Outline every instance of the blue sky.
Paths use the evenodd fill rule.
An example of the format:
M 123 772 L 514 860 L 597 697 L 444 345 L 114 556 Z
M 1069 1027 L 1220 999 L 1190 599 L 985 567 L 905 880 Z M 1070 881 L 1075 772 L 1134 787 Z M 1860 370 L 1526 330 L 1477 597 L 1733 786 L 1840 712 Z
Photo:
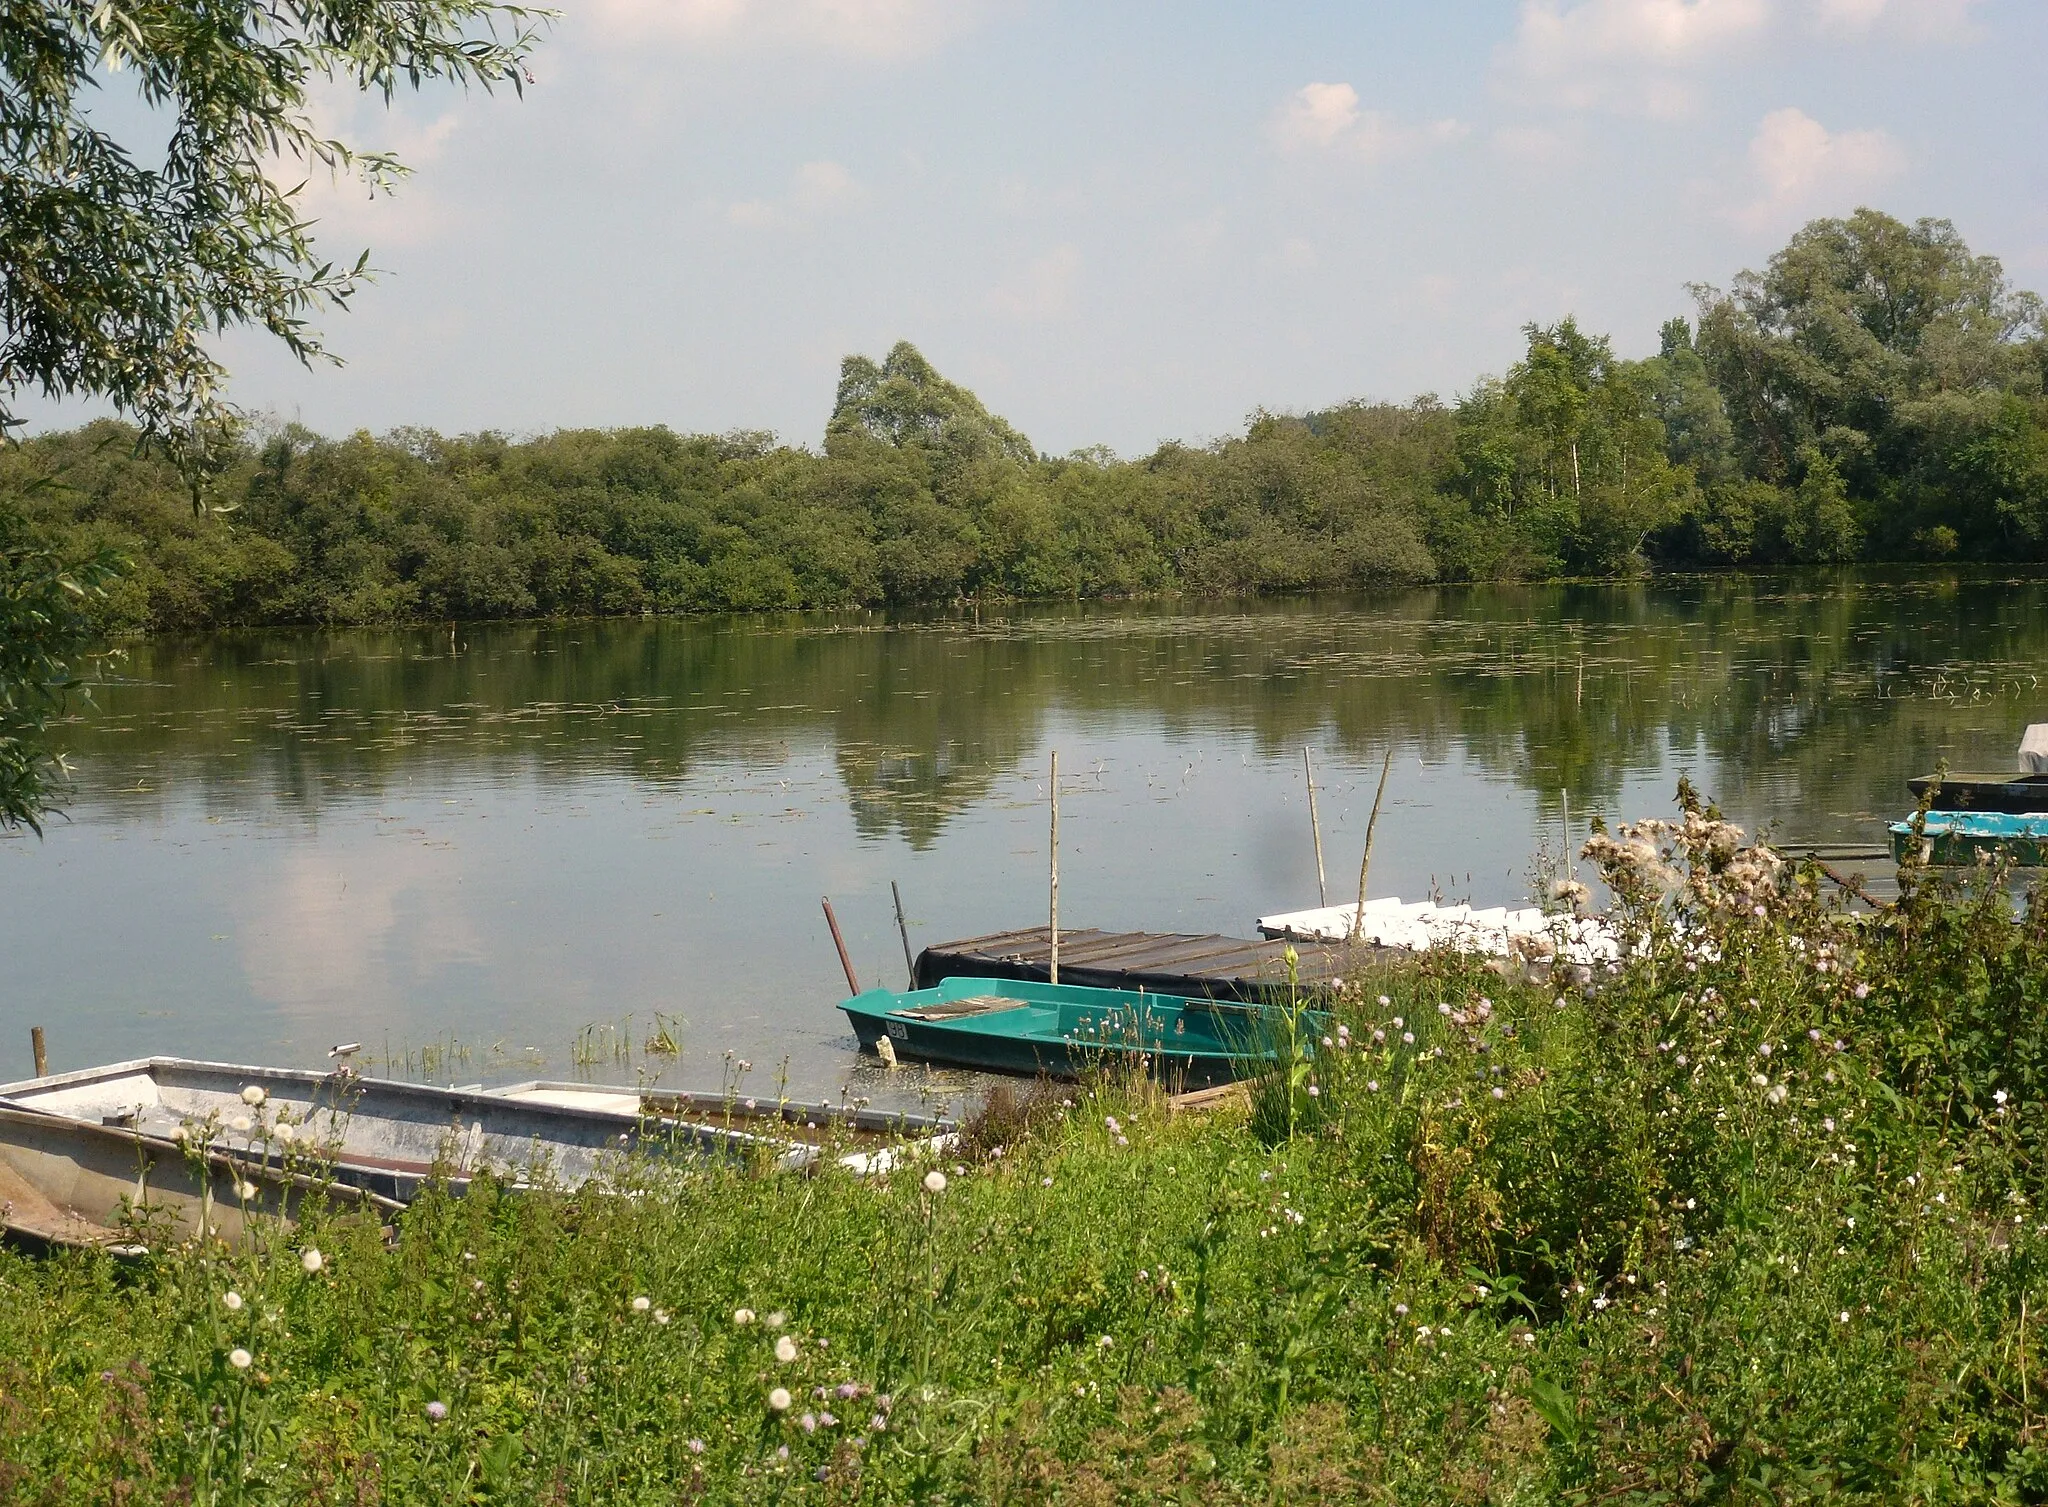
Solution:
M 1945 215 L 2025 286 L 2048 289 L 2048 7 L 2035 0 L 1477 0 L 1451 4 L 981 0 L 566 0 L 525 99 L 440 93 L 382 106 L 327 100 L 329 123 L 359 144 L 395 147 L 417 171 L 390 201 L 319 183 L 310 193 L 330 254 L 369 248 L 383 278 L 324 328 L 347 367 L 304 372 L 251 336 L 226 343 L 238 402 L 331 432 L 419 423 L 449 431 L 663 423 L 684 431 L 769 427 L 793 442 L 818 443 L 841 355 L 909 339 L 1050 452 L 1103 443 L 1126 455 L 1232 432 L 1251 410 L 1458 391 L 1514 359 L 1522 323 L 1574 313 L 1629 355 L 1653 350 L 1660 320 L 1690 308 L 1686 286 L 1758 265 L 1805 219 L 1869 203 L 1903 216 Z

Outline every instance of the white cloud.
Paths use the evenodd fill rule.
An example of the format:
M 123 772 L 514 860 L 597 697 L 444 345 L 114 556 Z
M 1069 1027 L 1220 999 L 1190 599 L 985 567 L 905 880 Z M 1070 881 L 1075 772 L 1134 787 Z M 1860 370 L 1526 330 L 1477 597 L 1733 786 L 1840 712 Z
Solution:
M 1269 135 L 1284 150 L 1296 152 L 1327 151 L 1375 162 L 1458 141 L 1469 133 L 1469 127 L 1451 118 L 1417 126 L 1405 126 L 1381 111 L 1361 110 L 1358 92 L 1348 83 L 1311 82 L 1290 96 L 1271 118 Z
M 1832 132 L 1797 108 L 1789 107 L 1766 114 L 1749 146 L 1749 159 L 1758 195 L 1731 212 L 1737 224 L 1753 232 L 1770 231 L 1816 214 L 1849 209 L 1863 192 L 1901 173 L 1906 165 L 1905 153 L 1888 133 L 1878 129 Z
M 325 242 L 366 240 L 373 245 L 414 245 L 432 239 L 449 220 L 432 191 L 435 167 L 461 125 L 459 114 L 451 109 L 426 118 L 404 102 L 387 106 L 382 97 L 338 84 L 317 89 L 311 100 L 314 127 L 321 137 L 342 140 L 359 152 L 375 151 L 393 154 L 410 173 L 394 182 L 389 192 L 374 194 L 354 170 L 332 172 L 316 163 L 289 161 L 278 164 L 277 177 L 286 184 L 305 182 L 296 200 L 299 214 L 316 223 L 316 239 Z M 324 248 L 339 261 L 344 248 L 328 243 Z
M 579 23 L 606 45 L 635 46 L 651 41 L 733 46 L 797 46 L 885 59 L 923 54 L 938 48 L 978 22 L 987 8 L 983 0 L 591 0 Z
M 1911 41 L 1956 40 L 1972 36 L 1971 13 L 1978 0 L 1814 0 L 1813 23 L 1824 34 L 1858 37 L 1878 33 L 1889 33 Z
M 1764 33 L 1773 18 L 1770 0 L 1583 0 L 1572 6 L 1557 0 L 1524 0 L 1517 36 L 1503 56 L 1505 76 L 1517 94 L 1573 108 L 1607 108 L 1668 118 L 1690 112 L 1699 100 L 1693 74 L 1704 65 Z
M 1055 319 L 1071 311 L 1083 263 L 1081 251 L 1072 244 L 1061 244 L 1029 264 L 1020 274 L 994 289 L 989 296 L 989 306 L 1000 313 L 1029 323 Z
M 790 190 L 779 198 L 742 201 L 728 205 L 724 215 L 733 224 L 760 229 L 796 228 L 841 208 L 852 206 L 865 198 L 865 189 L 844 166 L 829 159 L 803 164 L 795 174 Z

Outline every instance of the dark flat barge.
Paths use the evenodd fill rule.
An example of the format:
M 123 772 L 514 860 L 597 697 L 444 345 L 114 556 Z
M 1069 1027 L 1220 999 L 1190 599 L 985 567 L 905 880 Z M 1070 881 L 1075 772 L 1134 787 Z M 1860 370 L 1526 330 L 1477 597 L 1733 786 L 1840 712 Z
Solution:
M 2028 814 L 2048 812 L 2048 775 L 2011 775 L 1991 773 L 1963 773 L 1940 778 L 1934 808 L 1941 811 Z M 1908 784 L 1916 799 L 1924 796 L 1929 788 L 1938 782 L 1932 775 L 1910 779 Z
M 1063 929 L 1059 937 L 1060 983 L 1119 990 L 1138 990 L 1175 996 L 1260 1003 L 1286 996 L 1288 943 L 1219 935 Z M 924 949 L 914 961 L 914 988 L 934 988 L 946 977 L 975 977 L 1045 983 L 1050 977 L 1050 934 L 1046 927 L 1013 930 L 937 944 Z M 1321 989 L 1350 972 L 1371 968 L 1394 955 L 1393 950 L 1363 945 L 1296 943 L 1298 983 L 1309 990 Z

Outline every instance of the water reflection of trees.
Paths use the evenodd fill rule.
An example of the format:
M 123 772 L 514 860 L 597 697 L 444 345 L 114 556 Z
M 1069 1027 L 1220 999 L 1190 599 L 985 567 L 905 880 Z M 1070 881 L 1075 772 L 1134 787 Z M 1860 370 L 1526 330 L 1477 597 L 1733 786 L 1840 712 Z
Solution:
M 1454 752 L 1577 810 L 1615 809 L 1629 777 L 1712 760 L 1729 796 L 1766 784 L 1883 809 L 1899 804 L 1903 774 L 1973 728 L 2002 750 L 2040 704 L 2032 678 L 2048 647 L 2041 583 L 1845 577 L 1806 581 L 1703 580 L 1678 584 L 1437 590 L 1362 601 L 1263 602 L 1252 606 L 1028 609 L 897 622 L 834 618 L 614 622 L 324 634 L 261 632 L 132 646 L 119 682 L 68 730 L 91 796 L 119 784 L 197 783 L 226 808 L 261 797 L 301 811 L 434 778 L 617 774 L 659 786 L 704 766 L 776 762 L 791 743 L 828 744 L 863 836 L 897 832 L 920 848 L 1038 751 L 1053 714 L 1101 725 L 1136 720 L 1175 736 L 1230 729 L 1277 757 L 1314 740 L 1366 765 L 1388 740 L 1433 762 Z

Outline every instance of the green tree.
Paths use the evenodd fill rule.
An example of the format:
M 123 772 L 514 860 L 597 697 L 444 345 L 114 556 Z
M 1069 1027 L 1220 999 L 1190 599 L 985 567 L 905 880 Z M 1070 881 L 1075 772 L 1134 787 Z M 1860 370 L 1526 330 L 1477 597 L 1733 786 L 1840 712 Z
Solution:
M 98 396 L 139 421 L 139 435 L 176 459 L 196 514 L 206 488 L 243 457 L 213 341 L 235 327 L 262 327 L 307 363 L 326 354 L 308 318 L 321 307 L 344 306 L 367 272 L 366 254 L 343 271 L 320 258 L 298 201 L 301 171 L 353 172 L 377 192 L 404 170 L 390 155 L 358 152 L 317 132 L 307 102 L 314 85 L 340 80 L 384 95 L 431 80 L 520 88 L 539 13 L 491 0 L 183 0 L 11 0 L 0 12 L 0 436 L 20 427 L 19 395 Z M 0 583 L 0 822 L 34 824 L 50 794 L 51 760 L 41 740 L 92 622 L 79 603 L 102 586 L 117 562 L 98 552 L 77 563 L 22 539 L 18 518 L 10 521 Z M 94 106 L 116 92 L 137 106 L 130 140 L 114 134 Z

